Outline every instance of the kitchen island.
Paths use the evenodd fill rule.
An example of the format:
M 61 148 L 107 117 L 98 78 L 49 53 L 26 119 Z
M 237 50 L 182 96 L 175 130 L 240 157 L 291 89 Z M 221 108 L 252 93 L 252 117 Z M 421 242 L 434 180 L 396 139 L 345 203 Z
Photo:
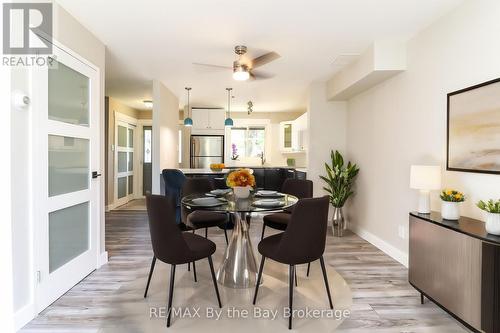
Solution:
M 253 169 L 257 188 L 280 191 L 284 181 L 288 178 L 302 179 L 306 179 L 306 168 L 280 167 L 273 167 L 263 166 L 253 167 L 245 166 L 245 168 Z M 182 172 L 187 178 L 196 177 L 201 177 L 208 178 L 213 180 L 216 188 L 225 188 L 224 176 L 232 170 L 242 168 L 244 167 L 229 167 L 219 171 L 212 171 L 211 169 L 189 168 L 179 168 L 178 170 Z M 164 194 L 164 179 L 160 174 L 161 180 L 161 193 Z

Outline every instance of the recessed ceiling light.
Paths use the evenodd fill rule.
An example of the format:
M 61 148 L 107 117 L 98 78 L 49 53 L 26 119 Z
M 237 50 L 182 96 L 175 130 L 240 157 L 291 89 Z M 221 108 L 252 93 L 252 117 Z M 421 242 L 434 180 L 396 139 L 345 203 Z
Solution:
M 143 100 L 144 105 L 148 108 L 152 108 L 153 106 L 153 102 L 150 100 Z

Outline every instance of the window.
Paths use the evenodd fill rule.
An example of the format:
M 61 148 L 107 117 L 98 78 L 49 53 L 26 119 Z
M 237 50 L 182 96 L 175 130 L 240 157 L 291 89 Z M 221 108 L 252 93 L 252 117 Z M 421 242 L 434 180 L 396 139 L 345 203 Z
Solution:
M 235 127 L 231 128 L 231 145 L 235 145 L 237 150 L 237 154 L 241 157 L 260 157 L 259 155 L 264 151 L 265 143 L 265 127 L 261 126 L 251 126 L 247 127 Z

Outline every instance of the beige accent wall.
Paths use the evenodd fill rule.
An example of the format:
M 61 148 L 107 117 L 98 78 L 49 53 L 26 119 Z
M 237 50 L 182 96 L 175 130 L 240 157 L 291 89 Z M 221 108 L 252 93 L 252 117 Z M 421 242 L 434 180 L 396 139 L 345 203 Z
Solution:
M 115 114 L 120 113 L 135 119 L 152 119 L 152 111 L 148 110 L 138 110 L 130 107 L 111 97 L 106 96 L 105 101 L 105 109 L 106 117 L 105 121 L 106 131 L 106 141 L 105 145 L 106 163 L 106 191 L 105 195 L 106 201 L 106 206 L 112 206 L 114 202 L 114 182 L 115 176 L 114 172 L 115 168 L 115 163 L 114 152 L 112 149 L 112 145 L 116 145 L 115 140 Z
M 417 191 L 409 189 L 410 164 L 433 164 L 442 166 L 442 187 L 450 187 L 465 192 L 467 199 L 462 206 L 461 215 L 484 219 L 483 213 L 474 204 L 480 199 L 499 198 L 500 176 L 483 174 L 446 171 L 446 126 L 447 122 L 446 107 L 447 93 L 500 77 L 498 33 L 500 29 L 500 2 L 493 0 L 467 1 L 418 34 L 408 42 L 408 67 L 406 71 L 353 98 L 348 102 L 347 135 L 347 155 L 361 167 L 355 195 L 352 199 L 348 214 L 349 223 L 358 232 L 370 238 L 403 260 L 408 256 L 408 212 L 417 208 Z M 432 194 L 431 210 L 440 210 L 440 202 L 437 191 Z M 398 236 L 398 228 L 404 228 L 404 237 Z

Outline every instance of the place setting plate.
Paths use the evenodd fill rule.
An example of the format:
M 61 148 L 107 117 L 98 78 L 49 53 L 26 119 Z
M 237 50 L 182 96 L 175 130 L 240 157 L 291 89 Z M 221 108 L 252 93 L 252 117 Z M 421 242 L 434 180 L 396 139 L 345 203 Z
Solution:
M 191 200 L 190 203 L 191 206 L 200 207 L 214 207 L 222 205 L 224 205 L 226 202 L 213 197 L 204 197 L 202 198 L 196 198 Z
M 207 196 L 216 197 L 223 196 L 231 192 L 231 189 L 216 189 L 214 190 L 213 190 L 208 193 L 206 193 Z
M 270 198 L 280 198 L 285 196 L 286 195 L 277 191 L 271 190 L 260 190 L 255 193 L 256 198 L 257 197 Z
M 260 199 L 253 202 L 252 205 L 256 207 L 267 208 L 275 208 L 284 206 L 285 204 L 284 202 L 276 199 Z

